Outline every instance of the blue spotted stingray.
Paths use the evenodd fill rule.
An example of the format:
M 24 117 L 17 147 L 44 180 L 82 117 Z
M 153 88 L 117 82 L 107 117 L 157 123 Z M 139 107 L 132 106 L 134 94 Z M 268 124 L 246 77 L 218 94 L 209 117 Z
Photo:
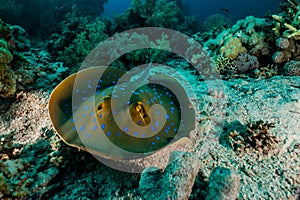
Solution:
M 184 142 L 183 138 L 194 128 L 194 123 L 195 115 L 194 110 L 190 108 L 191 104 L 181 85 L 176 81 L 165 77 L 159 74 L 151 77 L 152 82 L 136 87 L 132 90 L 127 85 L 136 83 L 125 78 L 121 84 L 116 85 L 125 72 L 121 70 L 112 68 L 95 67 L 83 70 L 71 75 L 61 82 L 53 91 L 50 97 L 49 104 L 49 113 L 54 128 L 63 141 L 70 145 L 90 152 L 96 155 L 108 158 L 121 159 L 126 159 L 129 157 L 141 157 L 141 155 L 148 155 L 161 149 L 172 143 L 179 141 Z M 176 96 L 166 85 L 171 85 L 179 91 L 184 100 L 179 101 Z M 124 104 L 121 103 L 122 97 L 129 94 L 131 98 Z M 179 131 L 186 134 L 178 137 Z M 149 71 L 146 70 L 146 77 L 149 78 Z M 99 73 L 103 74 L 99 80 Z M 120 91 L 116 94 L 114 90 Z M 146 79 L 142 77 L 138 79 Z

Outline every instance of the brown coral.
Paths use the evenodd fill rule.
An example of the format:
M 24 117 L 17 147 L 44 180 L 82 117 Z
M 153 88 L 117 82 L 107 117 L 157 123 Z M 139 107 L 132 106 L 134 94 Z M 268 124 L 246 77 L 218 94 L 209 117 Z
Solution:
M 270 129 L 271 128 L 275 127 L 274 123 L 265 122 L 262 120 L 258 120 L 260 121 L 252 122 L 248 122 L 246 126 L 246 131 L 244 132 L 233 131 L 229 133 L 230 143 L 233 150 L 239 152 L 243 151 L 247 149 L 254 149 L 265 154 L 267 154 L 270 150 L 274 150 L 275 145 L 280 141 L 277 138 L 271 134 Z

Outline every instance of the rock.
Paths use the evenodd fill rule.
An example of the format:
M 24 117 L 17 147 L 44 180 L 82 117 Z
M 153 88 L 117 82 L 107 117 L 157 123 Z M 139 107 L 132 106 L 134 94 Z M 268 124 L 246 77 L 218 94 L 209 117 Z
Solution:
M 158 168 L 153 167 L 149 167 L 144 170 L 141 176 L 139 184 L 139 190 L 142 195 L 143 199 L 177 199 L 184 200 L 189 198 L 195 179 L 200 167 L 200 163 L 197 157 L 189 152 L 173 152 L 170 156 L 168 165 L 162 173 Z
M 208 194 L 206 198 L 206 200 L 229 200 L 236 199 L 239 191 L 240 183 L 240 176 L 236 173 L 231 171 L 230 169 L 222 167 L 216 167 L 211 173 L 209 179 Z

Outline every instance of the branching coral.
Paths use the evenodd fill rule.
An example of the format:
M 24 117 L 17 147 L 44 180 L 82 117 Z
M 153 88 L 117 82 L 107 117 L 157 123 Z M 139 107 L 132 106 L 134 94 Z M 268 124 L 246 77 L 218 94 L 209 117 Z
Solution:
M 285 2 L 282 6 L 282 12 L 278 15 L 272 15 L 272 18 L 276 21 L 276 25 L 273 29 L 274 31 L 277 36 L 282 36 L 286 38 L 292 38 L 298 40 L 300 40 L 300 5 L 299 1 L 293 0 L 285 0 Z
M 276 36 L 278 37 L 276 41 L 276 46 L 277 48 L 275 52 L 272 57 L 273 62 L 282 66 L 287 62 L 291 60 L 300 60 L 300 42 L 299 44 L 300 38 L 300 6 L 299 1 L 291 0 L 286 0 L 281 6 L 282 12 L 277 15 L 273 15 L 271 16 L 275 24 L 272 30 L 273 30 Z
M 247 149 L 254 149 L 264 154 L 268 154 L 269 151 L 274 149 L 276 145 L 279 141 L 270 131 L 270 127 L 271 128 L 275 127 L 274 123 L 265 122 L 261 120 L 254 122 L 248 122 L 246 125 L 246 130 L 243 132 L 233 131 L 229 133 L 228 138 L 229 136 L 229 141 L 234 151 L 241 152 L 246 150 Z

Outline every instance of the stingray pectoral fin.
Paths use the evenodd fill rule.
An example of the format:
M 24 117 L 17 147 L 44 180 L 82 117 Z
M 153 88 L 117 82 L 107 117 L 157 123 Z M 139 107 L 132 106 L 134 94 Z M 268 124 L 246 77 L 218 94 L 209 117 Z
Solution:
M 50 99 L 48 105 L 48 109 L 51 121 L 55 130 L 59 133 L 61 132 L 61 127 L 72 115 L 72 97 L 73 87 L 76 76 L 76 74 L 72 74 L 59 84 L 53 91 L 50 96 Z
M 188 83 L 180 83 L 179 81 L 172 77 L 161 74 L 158 74 L 154 76 L 151 76 L 151 81 L 158 83 L 168 88 L 175 94 L 178 99 L 181 106 L 181 113 L 180 134 L 181 132 L 183 136 L 184 135 L 188 136 L 189 132 L 195 129 L 195 110 L 192 103 L 191 103 L 186 91 L 186 89 L 182 86 L 184 85 L 188 85 Z

